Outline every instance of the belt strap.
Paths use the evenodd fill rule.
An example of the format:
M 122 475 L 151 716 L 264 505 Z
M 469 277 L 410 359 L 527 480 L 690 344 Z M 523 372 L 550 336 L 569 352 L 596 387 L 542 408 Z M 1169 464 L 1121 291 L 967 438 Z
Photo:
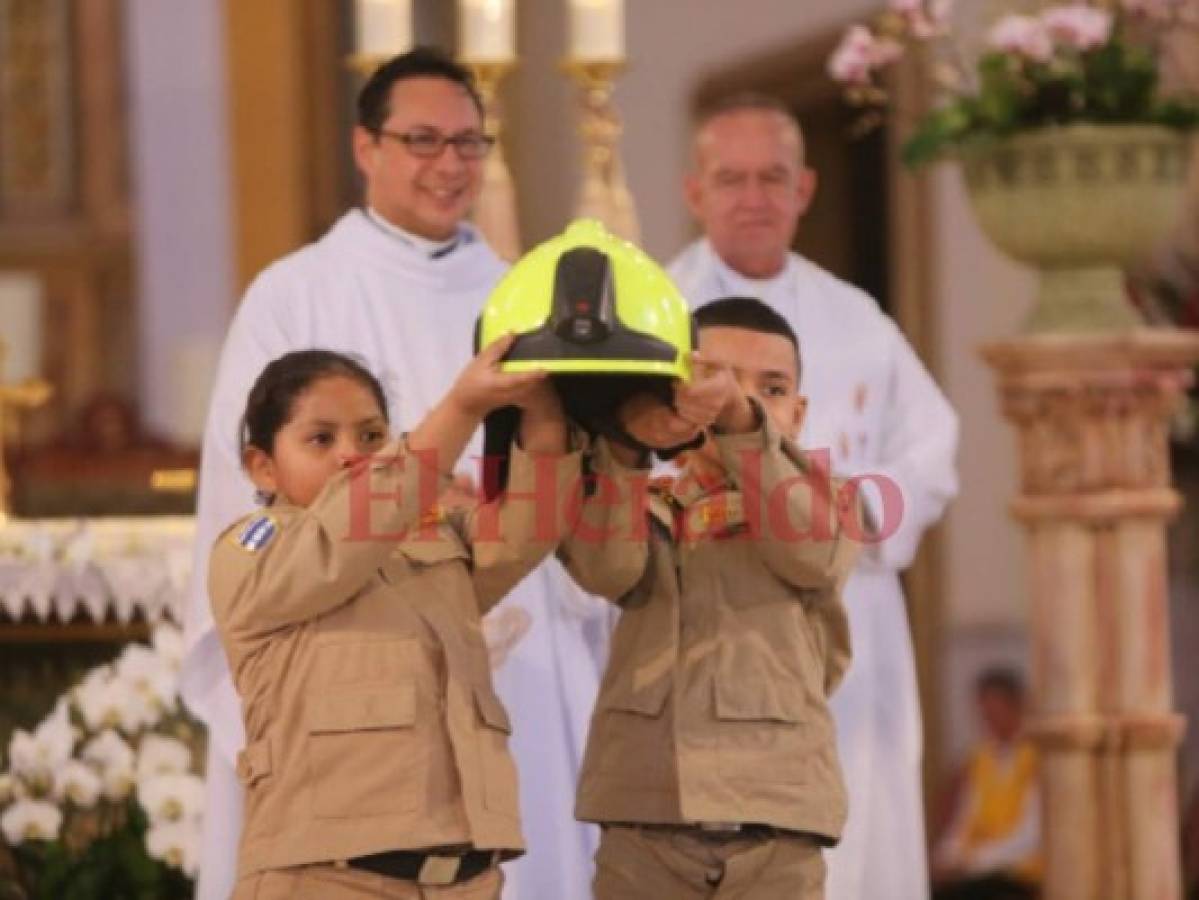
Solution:
M 443 886 L 461 883 L 470 880 L 496 865 L 500 860 L 500 850 L 471 850 L 463 854 L 442 853 L 444 854 L 397 850 L 345 860 L 347 866 L 387 877 L 415 882 L 422 885 Z

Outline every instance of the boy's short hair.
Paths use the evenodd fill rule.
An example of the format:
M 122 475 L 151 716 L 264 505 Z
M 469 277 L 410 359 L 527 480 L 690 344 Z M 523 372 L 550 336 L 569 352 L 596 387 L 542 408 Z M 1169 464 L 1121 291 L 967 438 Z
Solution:
M 784 337 L 794 346 L 795 352 L 797 384 L 802 374 L 802 359 L 797 335 L 787 319 L 762 301 L 751 297 L 731 296 L 714 300 L 696 309 L 693 314 L 698 331 L 708 327 L 731 327 Z

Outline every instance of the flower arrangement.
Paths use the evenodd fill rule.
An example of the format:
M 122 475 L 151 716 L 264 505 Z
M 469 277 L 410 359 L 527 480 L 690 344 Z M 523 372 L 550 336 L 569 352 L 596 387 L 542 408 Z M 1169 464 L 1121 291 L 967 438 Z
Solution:
M 129 644 L 114 663 L 97 667 L 56 703 L 52 712 L 31 732 L 16 730 L 8 746 L 7 771 L 0 775 L 0 846 L 8 847 L 8 866 L 0 865 L 0 897 L 69 900 L 191 897 L 198 861 L 204 790 L 194 746 L 201 732 L 178 704 L 177 681 L 184 648 L 179 630 L 162 625 L 154 630 L 151 645 Z
M 827 64 L 830 76 L 844 87 L 848 102 L 865 110 L 864 127 L 879 121 L 888 99 L 880 74 L 914 48 L 926 48 L 934 82 L 942 95 L 935 108 L 920 121 L 903 148 L 903 160 L 911 166 L 929 162 L 965 143 L 1049 126 L 1082 123 L 1162 125 L 1178 129 L 1199 128 L 1199 103 L 1191 96 L 1166 96 L 1160 85 L 1164 40 L 1171 30 L 1197 23 L 1195 0 L 1096 0 L 1051 6 L 1036 15 L 1008 15 L 995 22 L 985 36 L 985 46 L 975 60 L 969 62 L 951 33 L 952 0 L 888 0 L 888 7 L 869 25 L 851 25 Z

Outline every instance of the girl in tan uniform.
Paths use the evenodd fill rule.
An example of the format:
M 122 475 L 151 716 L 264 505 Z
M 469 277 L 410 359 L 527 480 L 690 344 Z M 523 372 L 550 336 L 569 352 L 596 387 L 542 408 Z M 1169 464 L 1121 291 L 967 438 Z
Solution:
M 556 545 L 562 531 L 553 498 L 565 496 L 578 476 L 579 456 L 566 453 L 567 433 L 556 397 L 540 373 L 507 374 L 497 367 L 511 340 L 504 337 L 469 362 L 445 398 L 406 437 L 388 443 L 385 398 L 375 378 L 351 358 L 317 349 L 287 354 L 268 365 L 250 392 L 244 422 L 242 461 L 267 505 L 226 530 L 213 549 L 209 582 L 213 613 L 243 707 L 247 744 L 238 759 L 238 776 L 247 788 L 244 825 L 235 898 L 499 898 L 503 878 L 497 863 L 522 853 L 515 770 L 508 749 L 509 719 L 493 690 L 479 618 Z M 522 408 L 521 432 L 511 454 L 507 494 L 484 506 L 442 513 L 436 502 L 449 482 L 448 474 L 486 411 L 509 404 Z

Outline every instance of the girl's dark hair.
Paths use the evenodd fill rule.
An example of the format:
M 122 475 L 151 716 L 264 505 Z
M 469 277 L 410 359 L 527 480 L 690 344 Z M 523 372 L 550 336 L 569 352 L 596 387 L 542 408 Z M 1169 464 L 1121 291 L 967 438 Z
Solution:
M 293 405 L 297 397 L 319 380 L 334 376 L 348 377 L 372 391 L 386 422 L 387 418 L 386 396 L 380 383 L 363 362 L 352 356 L 327 350 L 312 349 L 290 352 L 271 361 L 258 377 L 249 393 L 239 435 L 239 447 L 243 451 L 250 445 L 272 454 L 275 437 L 281 428 L 289 421 Z

